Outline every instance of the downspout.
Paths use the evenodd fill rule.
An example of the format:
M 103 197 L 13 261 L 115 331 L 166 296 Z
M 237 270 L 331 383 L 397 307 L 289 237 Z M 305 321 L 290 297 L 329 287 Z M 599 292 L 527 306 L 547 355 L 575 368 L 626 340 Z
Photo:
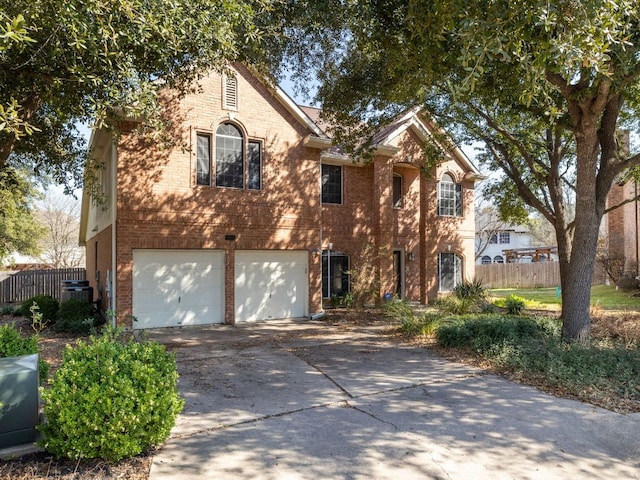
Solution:
M 112 313 L 112 327 L 116 329 L 117 323 L 117 300 L 117 266 L 116 243 L 117 209 L 117 140 L 112 137 L 112 150 L 111 155 L 112 173 L 111 190 L 110 194 L 111 200 L 111 217 L 112 221 L 111 250 L 112 263 L 111 268 L 111 293 L 110 306 Z

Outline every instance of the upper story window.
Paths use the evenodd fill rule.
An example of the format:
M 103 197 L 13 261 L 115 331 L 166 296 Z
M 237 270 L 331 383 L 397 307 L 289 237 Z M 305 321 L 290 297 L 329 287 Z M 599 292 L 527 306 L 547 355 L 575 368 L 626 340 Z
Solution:
M 403 204 L 403 177 L 398 174 L 393 174 L 393 208 L 402 208 Z
M 510 232 L 505 232 L 507 231 L 503 232 L 500 232 L 499 235 L 499 243 L 502 244 L 509 244 L 510 242 Z
M 321 180 L 322 188 L 321 197 L 322 203 L 337 204 L 342 204 L 342 166 L 330 165 L 321 164 Z
M 490 239 L 489 242 L 491 244 L 497 244 L 498 242 L 498 236 L 497 234 L 493 234 Z
M 216 186 L 222 187 L 243 188 L 244 184 L 244 139 L 240 130 L 233 124 L 226 123 L 219 126 L 216 133 Z
M 196 177 L 197 175 L 196 183 L 199 185 L 211 185 L 211 136 L 206 134 L 197 134 L 197 168 Z
M 456 184 L 452 176 L 447 173 L 443 174 L 438 187 L 438 215 L 443 216 L 462 216 L 462 189 L 460 184 Z
M 211 185 L 213 177 L 215 177 L 215 185 L 219 187 L 246 188 L 252 190 L 262 190 L 262 157 L 263 153 L 262 142 L 258 140 L 249 140 L 245 145 L 245 139 L 241 130 L 233 124 L 225 123 L 218 127 L 215 137 L 215 157 L 212 159 L 212 135 L 205 133 L 198 133 L 196 141 L 196 185 Z
M 236 76 L 232 74 L 223 75 L 222 102 L 223 103 L 222 107 L 223 109 L 236 110 L 238 109 L 238 84 Z
M 262 163 L 261 161 L 262 157 L 262 142 L 250 140 L 248 143 L 248 179 L 247 188 L 253 190 L 260 190 L 262 186 L 261 183 L 262 171 L 261 173 Z

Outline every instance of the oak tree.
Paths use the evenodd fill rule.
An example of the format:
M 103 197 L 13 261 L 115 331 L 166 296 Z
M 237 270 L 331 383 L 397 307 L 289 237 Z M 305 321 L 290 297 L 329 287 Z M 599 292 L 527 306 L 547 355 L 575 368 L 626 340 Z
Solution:
M 321 85 L 317 96 L 334 125 L 341 125 L 334 136 L 357 149 L 367 147 L 357 143 L 367 125 L 390 122 L 397 113 L 419 104 L 460 141 L 481 142 L 485 146 L 479 158 L 486 168 L 500 170 L 504 175 L 489 188 L 503 211 L 519 211 L 525 206 L 536 210 L 553 225 L 557 239 L 562 287 L 563 338 L 582 342 L 590 337 L 590 289 L 599 230 L 612 181 L 624 172 L 640 164 L 640 155 L 623 147 L 619 130 L 637 125 L 640 96 L 640 6 L 636 0 L 601 1 L 597 0 L 490 0 L 433 0 L 429 2 L 406 0 L 367 0 L 355 2 L 332 2 L 318 2 L 337 11 L 324 22 L 300 22 L 288 32 L 293 44 L 280 50 L 300 76 L 309 65 L 317 66 Z M 565 191 L 571 191 L 576 211 L 567 208 Z M 312 41 L 323 48 L 308 48 L 307 58 L 300 52 Z M 311 19 L 318 19 L 317 13 L 307 13 Z

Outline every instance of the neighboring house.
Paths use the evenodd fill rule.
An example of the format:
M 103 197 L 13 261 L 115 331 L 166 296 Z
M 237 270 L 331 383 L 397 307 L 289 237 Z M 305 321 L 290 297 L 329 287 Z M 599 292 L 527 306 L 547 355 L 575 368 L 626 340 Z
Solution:
M 617 276 L 630 277 L 638 276 L 640 272 L 638 264 L 640 245 L 638 230 L 640 214 L 639 203 L 637 199 L 640 192 L 640 187 L 632 180 L 624 182 L 614 183 L 607 199 L 607 208 L 618 205 L 622 205 L 606 214 L 604 224 L 604 235 L 606 239 L 607 259 L 611 267 L 615 266 L 619 271 L 615 272 Z
M 374 158 L 366 163 L 355 161 L 336 150 L 328 134 L 312 118 L 318 111 L 299 107 L 279 88 L 268 86 L 244 66 L 235 66 L 232 75 L 212 74 L 200 81 L 200 90 L 168 105 L 176 127 L 173 134 L 184 146 L 168 150 L 125 130 L 117 139 L 104 129 L 93 132 L 90 152 L 103 166 L 101 182 L 104 204 L 93 201 L 88 191 L 84 191 L 80 238 L 86 248 L 87 276 L 105 308 L 115 309 L 122 319 L 129 313 L 136 317 L 133 328 L 238 322 L 293 317 L 311 317 L 323 311 L 323 301 L 350 291 L 348 271 L 362 265 L 362 253 L 367 246 L 373 246 L 375 274 L 379 283 L 378 299 L 389 294 L 426 304 L 464 278 L 474 278 L 474 182 L 483 177 L 458 148 L 452 150 L 433 172 L 423 173 L 423 146 L 434 127 L 417 109 L 406 113 L 374 137 Z
M 522 249 L 530 247 L 532 243 L 532 236 L 526 228 L 521 226 L 510 226 L 502 223 L 499 228 L 488 233 L 480 231 L 476 233 L 476 264 L 504 263 L 507 261 L 505 251 L 506 250 Z M 482 248 L 481 252 L 478 248 Z

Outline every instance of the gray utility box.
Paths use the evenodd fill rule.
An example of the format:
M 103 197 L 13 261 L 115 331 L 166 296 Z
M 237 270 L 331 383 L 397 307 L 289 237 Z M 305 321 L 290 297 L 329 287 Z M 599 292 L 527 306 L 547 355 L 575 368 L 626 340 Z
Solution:
M 36 427 L 39 422 L 39 387 L 38 354 L 14 357 L 0 358 L 0 448 L 4 448 L 34 442 L 37 434 Z

